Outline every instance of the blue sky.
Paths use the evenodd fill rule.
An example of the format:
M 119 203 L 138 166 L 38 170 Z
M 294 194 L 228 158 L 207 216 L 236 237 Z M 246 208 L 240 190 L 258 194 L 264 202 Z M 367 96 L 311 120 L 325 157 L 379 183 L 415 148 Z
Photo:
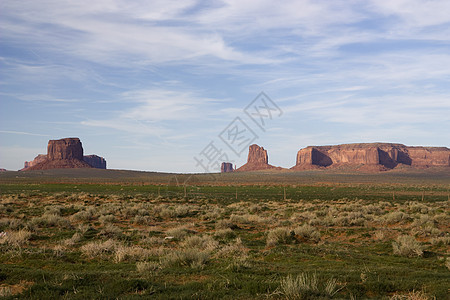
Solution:
M 234 163 L 242 166 L 248 153 L 235 154 L 219 136 L 237 116 L 258 138 L 254 141 L 268 149 L 270 164 L 286 167 L 294 166 L 297 151 L 305 146 L 363 142 L 395 142 L 410 145 L 450 146 L 450 1 L 389 0 L 265 1 L 203 1 L 195 0 L 173 1 L 140 1 L 112 0 L 84 1 L 2 0 L 0 4 L 0 167 L 15 170 L 22 168 L 24 160 L 32 160 L 38 153 L 46 153 L 47 140 L 68 137 L 80 137 L 86 154 L 97 154 L 106 158 L 109 168 L 177 172 L 203 172 L 196 160 L 211 142 Z M 243 111 L 263 90 L 283 112 L 267 119 L 264 128 L 259 127 Z

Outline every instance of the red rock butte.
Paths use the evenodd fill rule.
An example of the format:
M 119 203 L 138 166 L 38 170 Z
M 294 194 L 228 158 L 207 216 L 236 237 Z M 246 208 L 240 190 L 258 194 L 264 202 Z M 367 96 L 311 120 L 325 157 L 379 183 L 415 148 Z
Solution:
M 79 138 L 65 138 L 58 140 L 49 140 L 47 150 L 47 155 L 40 154 L 32 162 L 25 162 L 23 170 L 39 170 L 65 168 L 99 168 L 106 169 L 106 162 L 104 158 L 94 155 L 84 156 L 82 144 Z
M 235 171 L 255 171 L 260 170 L 277 169 L 281 170 L 283 168 L 273 166 L 268 163 L 268 157 L 267 150 L 255 144 L 249 146 L 249 152 L 248 156 L 247 163 L 242 166 Z
M 342 166 L 364 166 L 368 168 L 383 170 L 387 170 L 392 169 L 400 165 L 405 165 L 417 167 L 450 166 L 450 149 L 445 147 L 412 147 L 401 144 L 385 143 L 362 143 L 358 144 L 346 144 L 330 146 L 309 146 L 298 151 L 297 156 L 296 165 L 290 169 L 299 170 L 319 168 L 328 168 Z

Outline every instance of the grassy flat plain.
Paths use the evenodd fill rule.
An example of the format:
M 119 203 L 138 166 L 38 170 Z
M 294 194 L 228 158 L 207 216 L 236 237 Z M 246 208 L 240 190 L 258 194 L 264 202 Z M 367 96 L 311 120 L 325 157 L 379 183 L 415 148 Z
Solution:
M 0 296 L 9 299 L 21 298 L 38 299 L 132 299 L 136 298 L 183 299 L 448 299 L 450 276 L 450 208 L 449 204 L 450 176 L 448 169 L 408 170 L 369 174 L 338 171 L 260 172 L 209 175 L 205 174 L 188 175 L 93 169 L 89 170 L 61 170 L 0 173 Z

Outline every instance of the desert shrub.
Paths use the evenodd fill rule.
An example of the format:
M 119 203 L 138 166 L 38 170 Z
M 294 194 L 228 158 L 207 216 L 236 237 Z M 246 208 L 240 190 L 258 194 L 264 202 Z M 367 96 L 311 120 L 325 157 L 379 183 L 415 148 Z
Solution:
M 69 228 L 71 227 L 70 223 L 66 218 L 62 217 L 59 215 L 51 213 L 45 213 L 40 217 L 35 217 L 30 220 L 30 224 L 31 226 L 44 227 L 52 227 Z
M 134 217 L 133 223 L 137 225 L 148 225 L 152 223 L 154 219 L 149 216 L 137 215 Z
M 80 248 L 81 252 L 86 256 L 90 258 L 94 258 L 99 257 L 103 255 L 113 253 L 114 251 L 119 245 L 116 241 L 110 239 L 106 241 L 96 241 L 90 242 L 84 245 Z
M 25 244 L 27 244 L 32 235 L 30 231 L 23 229 L 21 229 L 17 231 L 11 231 L 5 232 L 0 235 L 0 244 L 5 244 L 5 243 L 12 246 L 19 247 Z
M 237 227 L 231 220 L 225 219 L 220 219 L 222 220 L 218 220 L 215 225 L 216 230 L 225 229 L 230 228 L 228 229 L 233 229 Z
M 72 237 L 63 241 L 63 245 L 69 247 L 74 245 L 80 241 L 83 237 L 81 233 L 76 232 Z
M 421 256 L 423 255 L 423 251 L 422 247 L 419 242 L 416 241 L 414 237 L 406 235 L 400 235 L 392 244 L 394 254 L 402 256 L 412 257 L 417 256 Z
M 91 210 L 87 211 L 88 210 L 81 210 L 83 211 L 78 211 L 78 212 L 70 216 L 69 218 L 71 222 L 88 221 L 92 219 L 93 219 L 93 214 Z
M 308 240 L 315 242 L 319 242 L 320 240 L 320 232 L 314 227 L 310 225 L 306 224 L 304 224 L 304 225 L 296 227 L 294 230 L 295 235 L 301 238 L 301 239 Z
M 415 202 L 410 202 L 409 205 L 409 210 L 414 213 L 421 213 L 425 214 L 428 213 L 428 207 L 425 205 L 421 203 Z
M 47 206 L 44 208 L 45 212 L 45 214 L 56 215 L 61 216 L 61 213 L 64 208 L 65 207 L 57 205 L 53 205 L 51 206 Z
M 288 244 L 292 242 L 293 240 L 293 233 L 289 228 L 283 227 L 279 227 L 269 231 L 268 233 L 266 242 L 267 246 L 274 246 L 278 244 Z
M 233 257 L 226 269 L 235 272 L 239 272 L 243 270 L 244 269 L 249 269 L 252 265 L 249 260 L 247 255 L 245 255 L 243 256 Z
M 189 233 L 188 229 L 186 227 L 182 226 L 174 228 L 173 228 L 166 231 L 166 235 L 167 237 L 171 237 L 175 239 L 180 240 L 184 239 Z
M 160 263 L 156 262 L 137 262 L 136 264 L 136 268 L 139 273 L 146 274 L 151 274 L 155 272 L 161 268 L 161 267 Z
M 248 247 L 247 249 L 243 244 L 241 239 L 237 238 L 234 242 L 227 244 L 218 250 L 217 254 L 217 257 L 239 257 L 246 256 L 248 251 Z
M 1 218 L 0 221 L 0 229 L 3 229 L 1 230 L 8 228 L 12 230 L 16 230 L 26 227 L 24 226 L 26 223 L 19 219 L 9 218 Z
M 430 243 L 433 245 L 450 245 L 450 236 L 441 236 L 443 237 L 438 237 L 432 238 L 430 239 Z
M 203 236 L 192 236 L 188 237 L 183 241 L 182 246 L 186 248 L 196 248 L 202 250 L 211 252 L 217 248 L 218 248 L 219 244 L 219 243 L 210 236 L 209 235 L 205 235 Z
M 374 237 L 375 240 L 379 240 L 379 241 L 384 239 L 385 235 L 383 231 L 379 230 L 375 232 Z
M 123 233 L 121 228 L 112 224 L 106 224 L 104 228 L 100 231 L 100 235 L 109 238 L 119 238 L 123 237 Z
M 227 229 L 220 229 L 215 231 L 214 236 L 220 239 L 231 239 L 236 237 L 236 233 L 231 229 L 229 228 L 225 228 Z
M 191 211 L 189 206 L 187 205 L 177 205 L 175 206 L 165 207 L 160 210 L 159 212 L 159 216 L 163 218 L 181 218 L 185 217 L 189 215 Z
M 147 259 L 153 252 L 143 248 L 136 246 L 130 246 L 132 247 L 120 245 L 119 246 L 115 248 L 114 257 L 114 262 L 118 263 L 126 260 L 129 261 L 131 260 L 136 261 L 141 261 Z
M 99 218 L 99 220 L 102 224 L 113 223 L 117 220 L 116 219 L 114 215 L 108 214 L 110 215 L 101 215 Z
M 146 245 L 153 246 L 157 245 L 159 246 L 164 244 L 164 238 L 152 236 L 153 237 L 145 237 L 142 241 L 142 243 Z
M 91 230 L 91 226 L 88 224 L 80 224 L 77 226 L 77 230 L 82 234 L 85 234 L 90 228 Z
M 402 222 L 409 220 L 409 216 L 406 214 L 402 212 L 398 211 L 393 211 L 395 212 L 391 212 L 383 216 L 383 223 L 388 224 L 394 224 Z
M 203 268 L 206 263 L 208 262 L 209 258 L 209 254 L 205 252 L 199 251 L 196 249 L 185 249 L 173 251 L 161 258 L 161 265 L 164 267 L 183 266 L 187 266 L 193 268 Z
M 433 221 L 439 224 L 445 225 L 450 223 L 450 215 L 449 215 L 445 213 L 438 213 L 440 214 L 436 214 L 433 218 Z

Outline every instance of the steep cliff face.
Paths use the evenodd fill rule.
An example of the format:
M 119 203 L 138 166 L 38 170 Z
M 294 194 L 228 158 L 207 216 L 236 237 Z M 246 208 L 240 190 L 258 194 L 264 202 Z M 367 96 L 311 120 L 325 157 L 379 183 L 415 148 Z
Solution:
M 65 138 L 58 140 L 51 140 L 48 142 L 47 155 L 48 160 L 52 161 L 55 160 L 71 159 L 75 159 L 83 161 L 83 150 L 81 141 L 77 138 Z
M 221 165 L 221 173 L 233 172 L 234 171 L 233 166 L 233 164 L 228 162 L 223 162 Z
M 235 171 L 251 171 L 271 169 L 281 169 L 283 168 L 273 166 L 269 164 L 268 163 L 268 157 L 267 150 L 255 144 L 249 146 L 249 152 L 248 156 L 247 163 L 242 166 Z
M 86 155 L 88 156 L 83 156 L 83 160 L 89 164 L 91 166 L 95 168 L 104 169 L 106 169 L 106 160 L 102 157 L 95 155 Z
M 354 165 L 379 166 L 388 169 L 394 168 L 400 164 L 425 167 L 430 166 L 450 166 L 450 149 L 443 147 L 409 147 L 401 144 L 379 143 L 368 143 L 366 144 L 348 144 L 332 146 L 317 146 L 304 148 L 298 151 L 296 165 L 291 169 L 304 169 L 312 166 L 323 167 L 330 167 L 344 165 Z
M 430 166 L 450 166 L 450 149 L 443 147 L 409 147 L 408 150 L 413 166 L 421 166 L 425 167 Z

